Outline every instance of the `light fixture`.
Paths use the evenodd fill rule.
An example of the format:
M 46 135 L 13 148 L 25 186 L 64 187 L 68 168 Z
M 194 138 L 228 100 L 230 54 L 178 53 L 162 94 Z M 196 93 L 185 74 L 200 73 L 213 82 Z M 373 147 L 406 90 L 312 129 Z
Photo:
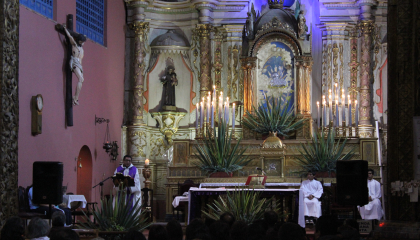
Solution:
M 98 124 L 105 123 L 106 121 L 107 125 L 104 140 L 103 148 L 111 157 L 112 155 L 112 160 L 116 160 L 118 155 L 118 146 L 117 141 L 113 141 L 111 144 L 110 137 L 109 124 L 110 120 L 109 119 L 101 118 L 96 117 L 96 114 L 95 117 L 95 126 L 98 122 Z

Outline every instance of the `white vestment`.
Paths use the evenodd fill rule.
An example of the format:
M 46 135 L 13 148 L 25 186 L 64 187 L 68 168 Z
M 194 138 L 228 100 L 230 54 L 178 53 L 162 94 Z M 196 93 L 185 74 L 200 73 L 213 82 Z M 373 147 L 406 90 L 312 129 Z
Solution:
M 369 220 L 375 219 L 379 220 L 381 219 L 383 215 L 380 198 L 381 198 L 381 190 L 380 183 L 373 179 L 372 180 L 368 180 L 367 185 L 368 183 L 369 196 L 373 199 L 367 205 L 361 206 L 363 207 L 358 206 L 360 214 L 362 219 Z
M 304 201 L 304 215 L 307 216 L 319 218 L 322 214 L 321 209 L 321 203 L 318 199 L 322 196 L 323 192 L 323 188 L 321 183 L 319 181 L 315 180 L 309 181 L 311 180 L 304 180 L 301 185 L 300 190 L 303 191 Z M 311 195 L 315 196 L 314 197 L 311 201 L 308 197 Z
M 134 179 L 135 186 L 129 187 L 130 189 L 130 191 L 133 195 L 133 205 L 135 204 L 137 200 L 139 200 L 138 207 L 140 207 L 142 203 L 141 196 L 141 189 L 139 173 L 138 169 L 136 169 L 136 173 Z M 129 176 L 129 169 L 135 165 L 131 164 L 130 165 L 128 168 L 124 168 L 124 171 L 122 172 L 124 176 Z M 116 168 L 114 175 L 118 172 Z

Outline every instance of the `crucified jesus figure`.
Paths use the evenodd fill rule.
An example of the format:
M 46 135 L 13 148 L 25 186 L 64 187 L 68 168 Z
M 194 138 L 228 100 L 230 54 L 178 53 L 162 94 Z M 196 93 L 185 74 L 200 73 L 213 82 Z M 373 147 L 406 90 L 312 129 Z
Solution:
M 79 105 L 79 101 L 78 100 L 79 96 L 82 86 L 84 80 L 83 75 L 82 60 L 84 56 L 84 54 L 83 45 L 86 40 L 85 36 L 81 34 L 80 33 L 76 40 L 69 32 L 65 26 L 66 25 L 63 25 L 65 33 L 70 41 L 70 43 L 72 46 L 72 53 L 70 61 L 70 68 L 76 75 L 78 79 L 78 81 L 76 89 L 75 94 L 73 97 L 73 105 Z

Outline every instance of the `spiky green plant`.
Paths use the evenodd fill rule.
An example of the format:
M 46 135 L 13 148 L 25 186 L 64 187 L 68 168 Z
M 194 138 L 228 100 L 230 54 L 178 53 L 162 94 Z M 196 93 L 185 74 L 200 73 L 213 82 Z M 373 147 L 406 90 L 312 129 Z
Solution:
M 255 191 L 252 189 L 247 190 L 242 188 L 237 188 L 233 191 L 227 191 L 226 198 L 220 195 L 217 201 L 212 204 L 207 204 L 207 210 L 202 210 L 202 213 L 206 216 L 212 219 L 219 220 L 221 215 L 226 212 L 230 212 L 235 216 L 236 220 L 240 220 L 245 222 L 249 224 L 264 217 L 264 213 L 266 209 L 271 208 L 272 198 L 268 199 L 266 198 L 260 199 L 261 191 Z M 277 202 L 274 211 L 279 211 L 278 204 Z
M 232 147 L 232 141 L 233 135 L 231 131 L 229 134 L 229 126 L 223 119 L 218 128 L 213 129 L 213 137 L 210 137 L 210 130 L 208 130 L 207 135 L 204 139 L 194 145 L 198 155 L 197 155 L 199 162 L 197 165 L 201 170 L 208 173 L 219 172 L 225 172 L 230 173 L 241 169 L 251 161 L 249 155 L 245 155 L 246 148 L 239 149 L 240 143 L 242 138 L 239 138 L 236 144 Z
M 327 173 L 335 172 L 336 168 L 336 162 L 339 160 L 350 160 L 354 155 L 355 148 L 352 148 L 348 153 L 344 154 L 343 153 L 344 148 L 347 142 L 348 138 L 341 139 L 335 140 L 335 132 L 333 128 L 329 127 L 327 135 L 324 131 L 320 134 L 316 131 L 314 136 L 311 137 L 311 142 L 306 141 L 306 144 L 301 143 L 303 151 L 300 149 L 298 149 L 301 155 L 296 156 L 296 162 L 305 170 L 299 172 L 305 175 L 308 171 L 321 172 L 329 172 Z
M 277 136 L 284 136 L 288 137 L 291 132 L 298 130 L 303 127 L 304 123 L 306 119 L 298 119 L 294 114 L 294 104 L 291 104 L 290 98 L 286 103 L 282 102 L 281 98 L 277 98 L 277 101 L 273 96 L 263 100 L 262 103 L 258 103 L 258 107 L 252 106 L 252 112 L 246 111 L 246 115 L 243 119 L 242 124 L 251 130 L 261 134 L 267 134 L 270 132 L 277 132 Z
M 98 229 L 101 231 L 127 231 L 130 229 L 134 229 L 138 231 L 142 231 L 143 230 L 151 225 L 151 223 L 147 223 L 147 218 L 144 211 L 140 213 L 141 208 L 139 199 L 132 204 L 133 200 L 129 201 L 128 202 L 126 193 L 118 192 L 121 194 L 116 194 L 114 198 L 115 200 L 114 202 L 112 198 L 101 200 L 101 207 L 96 206 L 95 210 L 93 212 L 93 216 L 96 221 L 96 224 L 92 222 L 90 218 L 84 213 L 84 222 L 79 222 L 81 228 L 88 229 Z

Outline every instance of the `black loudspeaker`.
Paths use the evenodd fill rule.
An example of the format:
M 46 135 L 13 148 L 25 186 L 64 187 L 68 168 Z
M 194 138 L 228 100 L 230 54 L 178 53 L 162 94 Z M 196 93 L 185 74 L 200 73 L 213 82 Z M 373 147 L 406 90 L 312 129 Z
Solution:
M 362 206 L 368 203 L 368 191 L 367 180 L 368 162 L 363 160 L 356 160 L 342 161 L 338 160 L 336 164 L 336 170 L 337 188 L 336 192 L 337 196 L 337 202 L 342 205 L 358 205 Z
M 33 162 L 33 202 L 37 204 L 59 204 L 63 202 L 62 182 L 63 182 L 63 162 Z

